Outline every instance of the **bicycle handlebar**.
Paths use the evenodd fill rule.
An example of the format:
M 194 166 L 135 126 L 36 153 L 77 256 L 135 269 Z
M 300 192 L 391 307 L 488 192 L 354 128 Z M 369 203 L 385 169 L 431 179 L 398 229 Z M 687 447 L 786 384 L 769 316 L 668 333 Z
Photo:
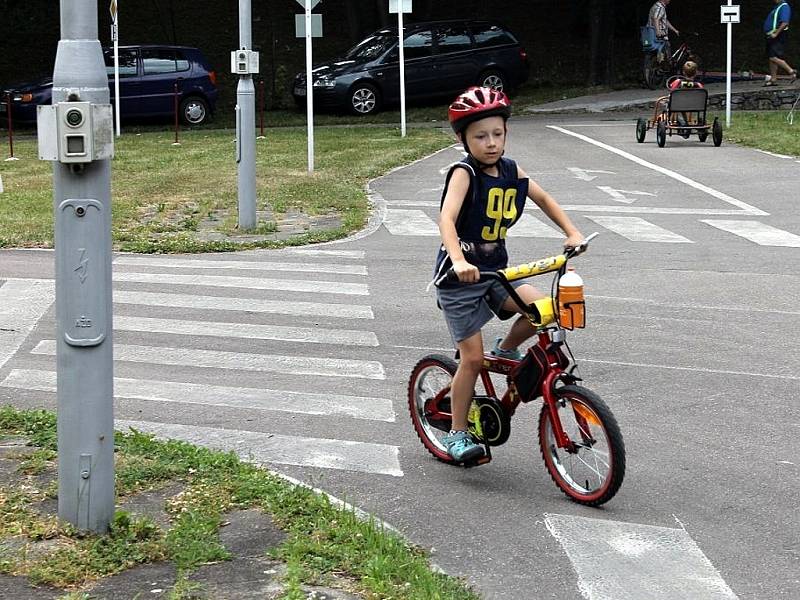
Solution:
M 589 235 L 576 246 L 565 249 L 564 253 L 496 271 L 481 271 L 479 281 L 497 280 L 504 283 L 559 270 L 568 260 L 577 256 L 586 251 L 591 240 L 600 234 L 596 232 Z M 434 282 L 438 286 L 441 282 L 458 283 L 459 279 L 452 266 L 448 271 Z

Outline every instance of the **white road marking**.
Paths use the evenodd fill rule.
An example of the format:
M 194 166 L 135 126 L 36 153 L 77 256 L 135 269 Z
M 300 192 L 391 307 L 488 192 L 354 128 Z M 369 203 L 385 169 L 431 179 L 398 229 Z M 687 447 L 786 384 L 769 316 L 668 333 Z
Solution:
M 247 388 L 125 378 L 114 378 L 114 397 L 118 399 L 129 399 L 223 407 L 241 409 L 253 409 L 315 415 L 344 415 L 358 419 L 394 422 L 396 417 L 391 400 L 383 398 L 352 396 L 326 393 L 322 394 L 281 390 Z M 0 382 L 0 387 L 56 393 L 56 371 L 13 369 L 4 380 Z
M 436 208 L 438 210 L 440 206 L 440 202 L 435 200 L 424 200 L 414 199 L 406 200 L 398 199 L 396 200 L 391 200 L 387 201 L 387 206 L 400 206 L 407 207 L 412 206 Z
M 331 344 L 343 346 L 378 346 L 379 342 L 375 333 L 370 331 L 318 328 L 320 327 L 298 327 L 245 323 L 233 323 L 151 318 L 135 316 L 114 316 L 114 330 L 172 334 L 270 340 L 306 343 Z
M 638 198 L 629 198 L 628 195 L 639 196 L 647 196 L 654 197 L 657 195 L 649 192 L 635 191 L 630 191 L 615 189 L 609 186 L 597 186 L 597 188 L 610 196 L 614 201 L 621 202 L 625 204 L 633 204 Z
M 55 282 L 51 280 L 25 279 L 8 279 L 0 288 L 0 368 L 4 365 L 17 351 L 42 317 L 48 310 L 55 300 Z
M 518 222 L 511 227 L 508 231 L 508 236 L 513 238 L 520 237 L 551 238 L 554 239 L 564 239 L 564 234 L 529 214 L 523 213 Z
M 766 216 L 768 213 L 710 187 L 693 180 L 676 172 L 647 161 L 622 150 L 589 137 L 558 126 L 551 125 L 547 126 L 554 130 L 576 138 L 606 150 L 628 160 L 667 176 L 722 201 L 741 209 L 740 215 Z
M 794 160 L 795 158 L 794 156 L 790 155 L 781 154 L 759 149 L 753 149 L 757 152 L 765 154 L 771 156 L 783 159 L 790 159 Z
M 632 241 L 639 242 L 682 243 L 693 243 L 691 240 L 667 230 L 638 217 L 608 216 L 588 216 L 587 218 L 608 229 Z
M 690 303 L 684 303 L 662 302 L 655 300 L 642 298 L 606 296 L 602 295 L 586 294 L 586 298 L 626 302 L 644 304 L 667 307 L 676 309 L 681 308 L 690 309 L 691 311 L 702 310 L 717 310 L 727 312 L 734 311 L 748 313 L 752 312 L 757 313 L 767 313 L 789 315 L 800 315 L 800 311 L 790 311 L 771 309 L 758 308 L 750 306 L 734 305 L 709 305 Z
M 369 295 L 369 290 L 367 284 L 331 281 L 299 280 L 291 279 L 273 279 L 207 275 L 192 275 L 169 273 L 144 273 L 118 272 L 113 274 L 114 282 L 128 282 L 158 284 L 171 286 L 180 285 L 254 289 L 354 295 Z
M 365 259 L 365 251 L 349 250 L 339 250 L 316 248 L 299 248 L 285 249 L 280 252 L 286 253 L 313 256 L 325 256 L 356 259 Z
M 598 177 L 595 175 L 590 175 L 590 173 L 604 174 L 615 175 L 616 173 L 610 171 L 600 170 L 595 170 L 583 169 L 576 167 L 568 167 L 567 169 L 572 172 L 575 177 L 580 180 L 587 181 L 592 181 Z
M 422 211 L 418 210 L 387 209 L 384 225 L 392 235 L 417 236 L 440 236 L 439 230 L 435 222 L 426 214 Z
M 292 300 L 291 302 L 221 296 L 200 296 L 184 294 L 114 290 L 113 299 L 115 304 L 127 304 L 183 308 L 280 314 L 304 316 L 328 316 L 338 318 L 374 319 L 374 315 L 370 306 L 362 305 L 305 302 Z
M 386 378 L 382 364 L 375 361 L 369 361 L 315 357 L 257 354 L 198 349 L 190 349 L 119 344 L 114 345 L 114 357 L 115 361 L 217 369 L 274 372 L 289 374 L 374 379 L 382 380 Z M 30 353 L 55 356 L 56 346 L 55 340 L 42 340 Z
M 545 514 L 545 526 L 564 549 L 578 575 L 578 588 L 585 599 L 592 600 L 734 600 L 738 598 L 685 530 L 564 515 Z
M 751 220 L 702 220 L 700 221 L 718 229 L 729 232 L 753 242 L 759 245 L 777 247 L 800 247 L 800 236 L 789 232 L 784 231 L 760 222 Z
M 115 266 L 119 265 L 146 266 L 189 269 L 213 269 L 275 271 L 324 273 L 330 273 L 356 275 L 367 275 L 367 268 L 362 265 L 346 265 L 327 263 L 305 263 L 258 261 L 179 259 L 146 256 L 138 257 L 124 255 L 117 257 L 114 261 Z
M 133 428 L 140 431 L 153 434 L 162 439 L 175 439 L 223 451 L 233 451 L 242 459 L 260 464 L 269 463 L 354 471 L 387 475 L 398 477 L 404 476 L 398 460 L 399 450 L 397 446 L 342 440 L 288 436 L 257 432 L 139 421 L 116 420 L 115 424 L 118 429 Z

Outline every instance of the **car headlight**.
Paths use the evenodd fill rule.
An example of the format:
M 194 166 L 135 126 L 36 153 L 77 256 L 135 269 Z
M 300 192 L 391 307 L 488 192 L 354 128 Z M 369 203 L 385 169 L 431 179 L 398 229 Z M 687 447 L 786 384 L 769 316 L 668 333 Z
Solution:
M 335 87 L 335 78 L 328 76 L 322 76 L 314 80 L 313 86 L 316 87 L 327 88 L 331 88 Z

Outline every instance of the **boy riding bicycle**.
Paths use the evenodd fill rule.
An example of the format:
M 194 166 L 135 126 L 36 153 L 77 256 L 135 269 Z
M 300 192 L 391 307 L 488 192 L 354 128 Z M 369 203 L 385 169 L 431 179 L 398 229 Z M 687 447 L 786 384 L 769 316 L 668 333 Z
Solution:
M 503 156 L 507 137 L 507 121 L 511 113 L 511 102 L 503 92 L 484 87 L 473 87 L 458 96 L 449 108 L 449 121 L 468 156 L 451 168 L 447 176 L 441 202 L 439 225 L 442 242 L 436 261 L 436 281 L 451 267 L 458 277 L 459 283 L 437 283 L 437 298 L 461 357 L 451 385 L 452 429 L 443 441 L 450 456 L 457 461 L 473 461 L 484 454 L 484 448 L 474 442 L 467 430 L 467 416 L 483 358 L 482 327 L 496 315 L 505 321 L 521 310 L 497 281 L 478 283 L 480 270 L 493 271 L 506 267 L 508 263 L 505 241 L 507 231 L 522 215 L 526 198 L 530 198 L 566 234 L 565 247 L 577 247 L 583 238 L 561 207 L 512 160 Z M 526 317 L 518 317 L 506 337 L 497 339 L 491 354 L 506 358 L 521 359 L 517 346 L 533 335 L 534 329 Z M 513 287 L 527 304 L 545 296 L 531 285 L 515 282 Z

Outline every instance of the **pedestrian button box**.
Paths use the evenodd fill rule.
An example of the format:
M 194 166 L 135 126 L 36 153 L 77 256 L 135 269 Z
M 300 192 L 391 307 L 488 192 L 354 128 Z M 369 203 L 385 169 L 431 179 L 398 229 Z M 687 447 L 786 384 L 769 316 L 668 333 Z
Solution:
M 231 73 L 240 75 L 255 74 L 259 73 L 259 53 L 251 50 L 242 49 L 231 52 Z
M 110 105 L 94 104 L 90 102 L 60 102 L 53 106 L 41 105 L 37 108 L 37 124 L 40 159 L 55 161 L 67 164 L 85 163 L 113 157 L 113 138 L 112 113 Z

